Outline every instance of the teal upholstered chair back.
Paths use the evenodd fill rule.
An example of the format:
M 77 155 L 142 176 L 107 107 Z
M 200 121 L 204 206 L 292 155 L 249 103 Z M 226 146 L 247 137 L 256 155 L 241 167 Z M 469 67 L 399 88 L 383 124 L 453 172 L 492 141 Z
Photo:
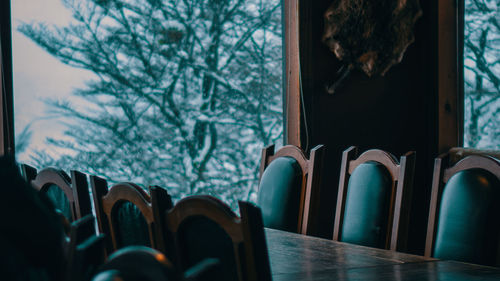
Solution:
M 243 252 L 243 244 L 241 240 L 234 244 L 230 235 L 216 222 L 204 216 L 194 216 L 182 222 L 177 231 L 179 249 L 184 252 L 181 256 L 182 260 L 183 270 L 194 266 L 207 258 L 214 258 L 219 260 L 220 266 L 213 272 L 214 276 L 214 280 L 230 281 L 239 279 L 238 274 L 236 254 L 240 256 Z M 241 255 L 239 258 L 244 259 Z
M 58 186 L 54 184 L 49 184 L 51 185 L 46 185 L 48 186 L 41 191 L 44 192 L 54 205 L 55 208 L 64 215 L 64 216 L 69 222 L 73 222 L 73 217 L 71 204 L 66 194 L 63 189 L 62 189 Z
M 302 169 L 296 160 L 290 157 L 280 157 L 271 162 L 262 175 L 260 181 L 257 203 L 262 210 L 264 223 L 265 227 L 283 230 L 293 232 L 297 232 L 300 203 L 300 196 L 302 187 L 303 177 Z
M 113 230 L 115 235 L 117 247 L 118 249 L 127 246 L 143 246 L 152 247 L 151 242 L 148 224 L 140 209 L 134 204 L 128 201 L 121 201 L 115 205 L 112 211 L 111 218 L 113 225 Z
M 397 250 L 403 250 L 406 245 L 409 210 L 415 156 L 414 152 L 408 152 L 399 163 L 393 155 L 381 150 L 369 150 L 357 157 L 357 147 L 349 147 L 343 155 L 338 195 L 333 239 L 339 241 L 379 248 Z
M 22 174 L 28 182 L 31 182 L 32 186 L 40 192 L 44 192 L 54 205 L 59 212 L 63 214 L 66 219 L 71 222 L 81 218 L 92 213 L 91 209 L 90 198 L 87 179 L 86 175 L 77 171 L 71 171 L 71 177 L 61 170 L 53 168 L 46 168 L 37 173 L 37 169 L 24 164 L 21 167 Z
M 106 180 L 96 176 L 91 176 L 90 179 L 93 194 L 97 220 L 100 233 L 105 234 L 108 238 L 106 248 L 107 253 L 109 254 L 118 249 L 128 246 L 148 246 L 159 250 L 165 252 L 165 244 L 163 230 L 163 213 L 172 207 L 172 202 L 170 197 L 165 189 L 158 187 L 150 187 L 150 195 L 141 187 L 135 184 L 127 182 L 119 183 L 112 186 L 108 189 Z
M 176 264 L 183 271 L 208 258 L 218 259 L 220 265 L 213 271 L 207 280 L 223 280 L 227 281 L 260 280 L 264 281 L 271 280 L 270 268 L 268 259 L 261 213 L 259 208 L 250 203 L 239 201 L 241 219 L 225 204 L 216 198 L 205 195 L 191 196 L 181 199 L 165 216 L 169 232 L 173 234 L 176 252 Z
M 361 164 L 354 170 L 349 179 L 348 184 L 346 201 L 342 231 L 340 240 L 346 242 L 361 245 L 380 248 L 384 248 L 386 243 L 387 229 L 389 222 L 390 201 L 393 190 L 393 182 L 387 169 L 381 164 L 373 161 L 369 161 Z
M 322 160 L 323 146 L 318 146 L 311 150 L 310 158 L 308 160 L 302 150 L 296 146 L 288 145 L 283 147 L 275 152 L 274 144 L 263 149 L 262 153 L 259 188 L 257 204 L 261 208 L 265 227 L 306 234 L 313 234 L 316 226 L 314 220 L 319 217 L 317 208 L 319 204 L 317 202 L 319 191 L 321 164 Z
M 499 248 L 500 244 L 500 164 L 492 158 L 480 156 L 469 156 L 450 168 L 446 169 L 442 167 L 442 159 L 437 159 L 435 182 L 440 176 L 438 188 L 433 188 L 433 195 L 437 196 L 431 202 L 431 213 L 429 219 L 430 225 L 428 230 L 428 243 L 426 253 L 436 258 L 456 260 L 473 263 L 488 265 L 498 265 Z M 432 240 L 429 235 L 433 235 Z

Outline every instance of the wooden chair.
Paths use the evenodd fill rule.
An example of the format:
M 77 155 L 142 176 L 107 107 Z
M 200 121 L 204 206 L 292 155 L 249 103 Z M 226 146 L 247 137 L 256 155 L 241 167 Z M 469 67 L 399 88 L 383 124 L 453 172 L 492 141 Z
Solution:
M 88 215 L 72 223 L 69 238 L 65 246 L 66 248 L 65 280 L 80 281 L 85 281 L 90 279 L 101 265 L 104 263 L 105 255 L 104 249 L 105 243 L 105 239 L 104 235 L 95 236 L 95 226 L 94 228 L 95 219 L 93 215 Z
M 206 276 L 219 262 L 214 259 L 207 259 L 198 264 L 184 273 L 178 272 L 168 258 L 162 253 L 156 250 L 142 246 L 130 246 L 121 249 L 112 254 L 104 265 L 100 268 L 100 272 L 91 280 L 96 281 L 110 281 L 114 280 L 133 281 L 204 281 L 211 280 Z
M 103 280 L 119 280 L 130 281 L 134 280 L 153 281 L 174 281 L 179 280 L 172 264 L 164 254 L 156 250 L 142 246 L 129 246 L 119 250 L 112 254 L 103 266 L 99 270 L 101 273 L 93 279 L 94 281 Z M 112 278 L 106 277 L 112 274 Z
M 239 203 L 241 219 L 225 204 L 214 197 L 200 195 L 185 198 L 181 200 L 165 215 L 168 228 L 173 235 L 176 248 L 176 263 L 181 272 L 207 258 L 214 258 L 219 260 L 219 267 L 208 280 L 244 281 L 257 280 L 265 281 L 271 279 L 271 274 L 264 231 L 260 209 L 253 204 L 241 201 Z
M 132 183 L 119 183 L 112 186 L 108 189 L 108 185 L 105 179 L 95 176 L 90 177 L 95 209 L 100 233 L 106 234 L 108 237 L 106 250 L 108 255 L 114 251 L 125 246 L 146 246 L 165 251 L 165 246 L 162 233 L 163 212 L 172 207 L 172 201 L 166 190 L 160 187 L 150 187 L 150 195 L 143 190 L 140 186 Z
M 393 155 L 384 151 L 375 149 L 366 151 L 357 158 L 357 148 L 353 146 L 343 152 L 335 218 L 333 236 L 333 240 L 347 242 L 367 246 L 400 251 L 405 250 L 407 241 L 407 232 L 412 191 L 415 157 L 415 152 L 409 152 L 402 156 L 399 163 Z
M 21 173 L 26 180 L 31 183 L 34 188 L 40 192 L 44 192 L 54 204 L 57 210 L 59 210 L 70 223 L 92 213 L 88 184 L 86 175 L 77 171 L 71 170 L 71 178 L 63 170 L 52 168 L 46 168 L 37 173 L 37 169 L 25 164 L 21 164 Z
M 493 157 L 497 159 L 500 159 L 500 151 L 496 150 L 489 150 L 479 149 L 469 148 L 457 147 L 453 147 L 448 151 L 448 155 L 447 158 L 449 158 L 449 166 L 451 166 L 455 164 L 462 159 L 468 156 L 474 155 L 489 156 Z
M 274 144 L 262 149 L 262 155 L 260 169 L 260 181 L 257 203 L 262 210 L 264 223 L 265 227 L 273 228 L 297 233 L 313 235 L 318 233 L 319 203 L 320 173 L 321 173 L 324 151 L 324 145 L 319 145 L 311 150 L 309 159 L 305 156 L 303 151 L 298 147 L 291 145 L 287 145 L 275 152 Z
M 449 154 L 445 154 L 435 159 L 433 180 L 425 251 L 425 255 L 445 259 L 449 259 L 487 265 L 500 265 L 500 161 L 494 157 L 474 155 L 468 156 L 453 165 L 449 164 Z

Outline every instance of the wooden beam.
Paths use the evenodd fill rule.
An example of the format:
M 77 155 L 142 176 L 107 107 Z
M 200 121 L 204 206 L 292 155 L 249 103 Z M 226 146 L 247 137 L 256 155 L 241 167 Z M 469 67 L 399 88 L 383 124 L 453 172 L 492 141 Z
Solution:
M 285 90 L 286 94 L 285 109 L 285 125 L 285 140 L 286 144 L 291 144 L 300 147 L 301 145 L 300 137 L 301 133 L 300 131 L 301 107 L 300 91 L 301 83 L 300 79 L 299 34 L 299 0 L 284 0 L 285 34 L 285 46 L 283 46 L 285 50 L 286 71 L 285 78 Z
M 0 37 L 0 106 L 0 156 L 5 155 L 4 134 L 3 126 L 4 122 L 4 90 L 5 84 L 4 86 L 3 60 L 2 41 Z
M 463 64 L 459 63 L 464 58 L 459 56 L 458 39 L 457 18 L 458 12 L 456 3 L 461 1 L 451 0 L 439 0 L 438 3 L 438 118 L 439 122 L 438 127 L 438 153 L 443 153 L 454 147 L 461 145 L 463 136 L 461 136 L 462 130 L 459 128 L 463 123 L 461 119 L 463 108 L 463 97 L 459 92 L 459 81 L 460 83 L 459 74 L 463 71 L 458 67 Z

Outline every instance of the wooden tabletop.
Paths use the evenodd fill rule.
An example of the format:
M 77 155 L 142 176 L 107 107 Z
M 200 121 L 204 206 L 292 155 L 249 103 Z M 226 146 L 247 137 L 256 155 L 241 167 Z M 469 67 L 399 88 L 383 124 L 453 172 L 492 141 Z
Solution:
M 450 261 L 445 261 L 413 255 L 366 247 L 276 230 L 266 229 L 266 233 L 272 273 L 274 281 L 287 280 L 387 280 L 483 280 L 500 280 L 500 268 L 488 267 Z

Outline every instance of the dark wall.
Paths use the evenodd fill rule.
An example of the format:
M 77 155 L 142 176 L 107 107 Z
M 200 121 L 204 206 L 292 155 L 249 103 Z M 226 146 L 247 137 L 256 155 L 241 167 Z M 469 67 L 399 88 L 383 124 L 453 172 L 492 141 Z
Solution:
M 356 70 L 347 79 L 342 87 L 333 95 L 327 94 L 324 88 L 326 83 L 332 80 L 341 64 L 321 41 L 323 30 L 323 14 L 333 0 L 320 0 L 316 1 L 301 1 L 300 5 L 302 77 L 309 133 L 309 149 L 317 144 L 325 144 L 327 148 L 321 198 L 322 220 L 321 236 L 330 238 L 332 234 L 341 158 L 342 151 L 352 145 L 358 146 L 361 152 L 371 148 L 385 149 L 398 157 L 411 150 L 417 152 L 417 163 L 410 224 L 409 251 L 423 254 L 429 202 L 433 160 L 437 153 L 437 103 L 438 99 L 437 78 L 437 4 L 432 1 L 421 1 L 423 15 L 416 24 L 415 41 L 407 50 L 402 62 L 389 70 L 384 77 L 368 78 L 363 72 Z

